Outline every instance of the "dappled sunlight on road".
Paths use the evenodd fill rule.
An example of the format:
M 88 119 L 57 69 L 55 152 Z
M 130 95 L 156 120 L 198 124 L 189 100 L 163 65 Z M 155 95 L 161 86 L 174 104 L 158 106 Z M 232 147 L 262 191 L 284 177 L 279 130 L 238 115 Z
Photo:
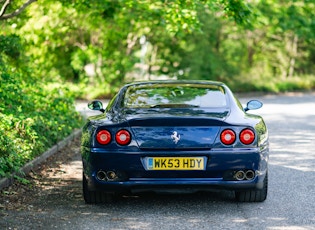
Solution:
M 311 171 L 315 172 L 315 152 L 313 151 L 314 147 L 314 134 L 310 131 L 306 131 L 297 130 L 295 131 L 285 132 L 281 133 L 284 135 L 273 135 L 271 130 L 270 137 L 270 147 L 271 151 L 270 158 L 270 163 L 273 164 L 280 165 L 304 171 Z M 284 125 L 283 130 L 287 129 Z
M 271 122 L 277 123 L 272 125 L 273 128 L 269 129 L 270 133 L 270 162 L 273 164 L 282 165 L 287 167 L 291 167 L 299 170 L 308 171 L 315 171 L 315 160 L 314 143 L 315 117 L 309 116 L 299 116 L 302 118 L 296 120 L 290 119 L 291 123 L 287 123 L 285 118 L 285 116 L 283 120 L 274 120 Z
M 288 226 L 284 227 L 271 227 L 266 229 L 275 230 L 307 230 L 314 229 L 313 226 L 307 226 L 303 227 L 299 226 Z

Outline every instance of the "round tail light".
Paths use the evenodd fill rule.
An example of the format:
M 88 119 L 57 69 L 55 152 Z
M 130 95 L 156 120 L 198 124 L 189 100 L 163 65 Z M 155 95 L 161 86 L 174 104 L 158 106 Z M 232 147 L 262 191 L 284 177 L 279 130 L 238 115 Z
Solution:
M 98 132 L 96 136 L 96 138 L 99 144 L 106 145 L 110 143 L 111 139 L 111 135 L 109 131 L 105 130 L 102 130 Z
M 119 145 L 128 145 L 130 143 L 131 139 L 131 135 L 130 135 L 129 131 L 125 130 L 121 130 L 117 132 L 115 137 L 116 141 Z
M 255 139 L 255 133 L 250 129 L 245 129 L 241 131 L 240 136 L 240 140 L 243 144 L 248 145 L 252 143 L 253 143 L 253 142 Z
M 234 143 L 236 139 L 236 136 L 234 131 L 230 129 L 225 129 L 227 130 L 223 130 L 220 136 L 220 139 L 222 143 L 226 145 L 230 145 Z

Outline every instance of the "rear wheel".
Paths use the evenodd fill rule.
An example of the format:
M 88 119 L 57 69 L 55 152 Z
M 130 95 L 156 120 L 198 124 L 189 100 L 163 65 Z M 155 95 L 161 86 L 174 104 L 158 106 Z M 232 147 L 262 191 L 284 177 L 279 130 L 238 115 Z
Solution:
M 114 193 L 108 193 L 101 191 L 90 191 L 88 188 L 87 181 L 84 175 L 83 176 L 82 182 L 83 188 L 83 196 L 86 203 L 87 204 L 92 204 L 107 203 L 112 202 L 114 198 Z
M 267 199 L 268 185 L 268 172 L 264 178 L 263 187 L 262 189 L 251 190 L 243 191 L 236 191 L 235 194 L 236 200 L 240 202 L 262 202 Z

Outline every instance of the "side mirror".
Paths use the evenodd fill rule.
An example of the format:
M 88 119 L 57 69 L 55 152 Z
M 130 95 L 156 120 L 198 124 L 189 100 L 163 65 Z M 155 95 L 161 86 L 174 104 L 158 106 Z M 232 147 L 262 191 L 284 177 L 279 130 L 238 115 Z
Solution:
M 248 102 L 246 108 L 243 109 L 246 111 L 251 110 L 255 110 L 261 108 L 263 105 L 263 103 L 257 100 L 252 100 Z
M 93 101 L 89 103 L 88 102 L 88 107 L 89 109 L 98 111 L 105 112 L 104 107 L 103 109 L 103 105 L 101 101 L 96 100 L 94 101 Z

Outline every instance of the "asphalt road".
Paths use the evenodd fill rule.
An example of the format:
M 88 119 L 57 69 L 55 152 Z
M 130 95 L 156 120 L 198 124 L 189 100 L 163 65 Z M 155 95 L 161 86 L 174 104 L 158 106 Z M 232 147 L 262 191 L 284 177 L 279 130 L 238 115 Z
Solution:
M 163 195 L 147 194 L 143 196 L 125 197 L 112 204 L 102 205 L 85 205 L 81 196 L 81 165 L 78 146 L 73 147 L 73 154 L 59 166 L 61 172 L 57 171 L 52 175 L 48 175 L 49 179 L 54 181 L 54 186 L 42 186 L 40 192 L 36 190 L 33 198 L 23 203 L 21 210 L 15 208 L 11 210 L 0 209 L 0 229 L 139 229 L 156 229 L 160 230 L 179 229 L 270 229 L 278 230 L 283 229 L 305 230 L 315 228 L 315 154 L 314 149 L 315 135 L 315 93 L 308 93 L 304 94 L 289 94 L 281 96 L 266 96 L 254 97 L 264 102 L 264 107 L 254 112 L 263 115 L 269 129 L 270 137 L 269 190 L 267 201 L 261 203 L 239 203 L 234 201 L 232 192 L 215 192 L 192 194 Z M 82 112 L 87 111 L 79 104 L 77 109 Z M 247 97 L 240 100 L 245 104 Z

